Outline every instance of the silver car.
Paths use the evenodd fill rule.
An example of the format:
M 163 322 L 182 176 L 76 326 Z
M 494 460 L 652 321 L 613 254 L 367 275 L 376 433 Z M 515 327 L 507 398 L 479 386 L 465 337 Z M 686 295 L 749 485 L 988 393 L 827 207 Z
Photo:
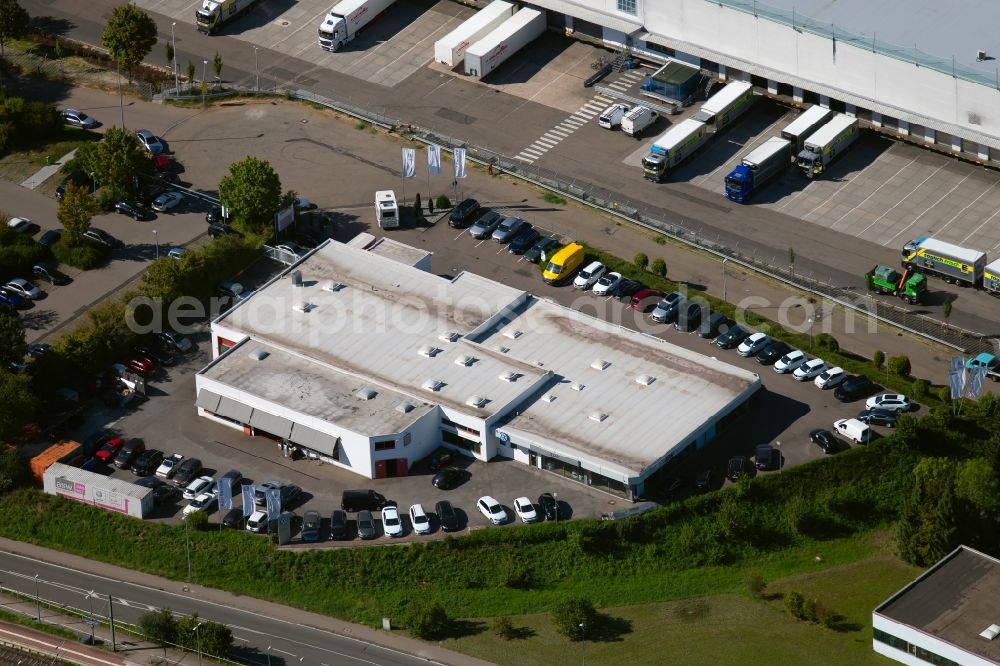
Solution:
M 79 110 L 72 108 L 68 108 L 62 111 L 65 122 L 70 125 L 87 129 L 93 129 L 99 126 L 98 121 Z
M 484 239 L 490 236 L 503 221 L 504 217 L 495 210 L 487 210 L 472 226 L 469 231 L 470 235 L 474 238 L 479 239 Z
M 524 220 L 517 217 L 508 217 L 499 224 L 492 235 L 493 240 L 502 243 L 507 243 L 524 224 Z

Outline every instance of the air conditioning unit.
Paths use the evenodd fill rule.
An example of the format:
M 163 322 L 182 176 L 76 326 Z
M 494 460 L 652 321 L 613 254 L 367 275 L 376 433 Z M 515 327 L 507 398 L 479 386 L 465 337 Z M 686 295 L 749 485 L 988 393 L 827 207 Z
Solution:
M 977 61 L 981 62 L 986 60 L 987 58 L 987 54 L 986 50 L 978 50 L 977 53 Z

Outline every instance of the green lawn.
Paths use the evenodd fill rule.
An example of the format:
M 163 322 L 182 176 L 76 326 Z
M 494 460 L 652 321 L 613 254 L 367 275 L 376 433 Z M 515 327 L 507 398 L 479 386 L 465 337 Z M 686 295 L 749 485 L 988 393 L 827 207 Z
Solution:
M 7 154 L 0 158 L 0 179 L 10 181 L 19 184 L 42 167 L 55 162 L 71 151 L 87 143 L 99 140 L 101 136 L 97 133 L 66 127 L 61 135 L 49 143 L 28 149 Z M 49 194 L 53 192 L 60 179 L 53 179 Z M 11 214 L 17 214 L 16 211 L 7 211 Z

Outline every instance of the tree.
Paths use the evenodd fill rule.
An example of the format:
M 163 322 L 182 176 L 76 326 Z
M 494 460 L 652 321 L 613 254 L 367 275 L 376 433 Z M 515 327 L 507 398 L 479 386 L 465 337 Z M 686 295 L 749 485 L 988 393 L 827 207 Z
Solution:
M 233 641 L 233 635 L 231 630 L 226 625 L 211 621 L 206 621 L 199 630 L 201 648 L 203 653 L 218 657 L 227 657 L 232 649 Z
M 875 367 L 880 369 L 883 365 L 885 361 L 885 356 L 884 352 L 878 350 L 873 353 L 873 363 Z
M 946 298 L 943 304 L 943 316 L 945 320 L 949 319 L 952 312 L 952 307 L 953 307 L 951 298 Z
M 27 478 L 25 463 L 14 447 L 3 447 L 0 451 L 0 492 L 5 493 L 23 484 Z
M 897 356 L 889 357 L 888 362 L 888 369 L 893 374 L 902 377 L 906 377 L 910 376 L 911 370 L 911 364 L 908 356 L 901 355 Z
M 107 191 L 113 199 L 126 196 L 132 191 L 135 174 L 146 170 L 149 165 L 149 158 L 132 133 L 118 127 L 110 127 L 105 133 L 102 142 L 85 144 L 77 152 L 76 162 L 81 170 L 95 175 L 98 184 Z
M 79 245 L 82 241 L 83 234 L 89 229 L 92 217 L 99 212 L 98 206 L 90 192 L 90 187 L 69 182 L 66 187 L 63 198 L 60 202 L 57 214 L 57 218 L 64 228 L 66 236 L 61 240 L 71 247 Z
M 591 631 L 595 628 L 597 617 L 597 612 L 590 600 L 580 597 L 573 597 L 558 603 L 551 612 L 552 620 L 558 632 L 574 641 L 580 639 L 582 632 L 585 636 L 587 631 Z M 581 633 L 581 623 L 584 627 Z
M 661 277 L 665 277 L 667 273 L 667 269 L 664 259 L 659 258 L 652 261 L 651 267 L 651 271 L 656 275 Z
M 435 600 L 424 600 L 415 602 L 411 607 L 405 618 L 405 623 L 409 631 L 413 636 L 424 639 L 431 639 L 442 636 L 450 622 L 447 612 L 441 603 Z
M 173 72 L 173 66 L 175 55 L 174 47 L 172 42 L 168 41 L 165 46 L 165 55 L 167 64 Z
M 640 253 L 642 252 L 636 254 L 633 260 L 634 265 L 641 270 L 645 270 L 649 263 L 648 256 L 644 253 Z
M 216 51 L 213 60 L 213 69 L 216 79 L 221 79 L 221 74 L 223 67 L 223 60 L 221 56 L 218 51 Z
M 112 57 L 119 65 L 125 67 L 129 75 L 130 84 L 134 68 L 147 56 L 157 41 L 157 25 L 147 13 L 135 5 L 128 3 L 114 8 L 102 35 L 102 45 L 109 50 Z
M 189 60 L 186 67 L 186 71 L 189 84 L 189 91 L 193 90 L 193 86 L 195 73 L 195 66 L 192 61 Z
M 4 58 L 4 49 L 8 42 L 21 36 L 27 31 L 30 19 L 28 12 L 22 8 L 17 0 L 0 0 L 0 59 Z M 0 68 L 0 75 L 2 75 L 2 68 Z
M 34 417 L 37 406 L 37 399 L 31 387 L 31 378 L 25 374 L 14 374 L 5 369 L 0 369 L 0 402 L 4 407 L 0 412 L 0 440 L 7 439 L 17 434 L 26 422 Z
M 148 640 L 159 644 L 165 649 L 168 644 L 176 643 L 178 632 L 178 622 L 168 608 L 161 608 L 142 614 L 139 619 L 139 627 Z
M 18 362 L 22 360 L 26 351 L 26 345 L 24 329 L 15 317 L 0 313 L 0 367 L 7 368 L 13 362 Z
M 957 471 L 955 482 L 955 493 L 957 497 L 970 503 L 979 513 L 980 519 L 986 519 L 997 514 L 1000 509 L 1000 485 L 990 462 L 983 458 L 975 458 L 961 463 Z
M 229 172 L 219 183 L 219 196 L 222 204 L 230 210 L 233 219 L 248 231 L 257 233 L 265 229 L 271 224 L 280 202 L 282 189 L 280 179 L 268 162 L 251 156 L 230 165 Z

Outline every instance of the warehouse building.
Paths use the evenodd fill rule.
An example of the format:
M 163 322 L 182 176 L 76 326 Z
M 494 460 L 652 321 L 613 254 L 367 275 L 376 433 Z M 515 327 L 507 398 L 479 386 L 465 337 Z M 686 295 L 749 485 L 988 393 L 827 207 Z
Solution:
M 915 666 L 931 663 L 943 666 L 988 666 L 1000 663 L 1000 580 L 1000 561 L 968 547 L 961 546 L 872 611 L 874 651 L 898 662 Z
M 390 247 L 366 237 L 348 246 L 330 240 L 212 323 L 213 361 L 196 375 L 198 413 L 251 434 L 302 447 L 308 454 L 372 479 L 406 475 L 413 464 L 443 445 L 485 461 L 501 456 L 545 469 L 630 499 L 643 495 L 645 479 L 671 459 L 706 445 L 730 421 L 741 413 L 761 384 L 757 375 L 465 271 L 450 279 L 426 271 L 426 253 L 393 242 Z
M 891 134 L 996 166 L 1000 164 L 1000 60 L 1000 41 L 994 28 L 1000 21 L 1000 3 L 976 0 L 960 3 L 894 0 L 873 3 L 860 0 L 678 0 L 668 2 L 649 0 L 532 0 L 531 5 L 547 10 L 549 28 L 625 48 L 656 61 L 678 60 L 693 64 L 726 79 L 750 80 L 771 94 L 786 96 L 799 103 L 818 103 L 861 118 Z

